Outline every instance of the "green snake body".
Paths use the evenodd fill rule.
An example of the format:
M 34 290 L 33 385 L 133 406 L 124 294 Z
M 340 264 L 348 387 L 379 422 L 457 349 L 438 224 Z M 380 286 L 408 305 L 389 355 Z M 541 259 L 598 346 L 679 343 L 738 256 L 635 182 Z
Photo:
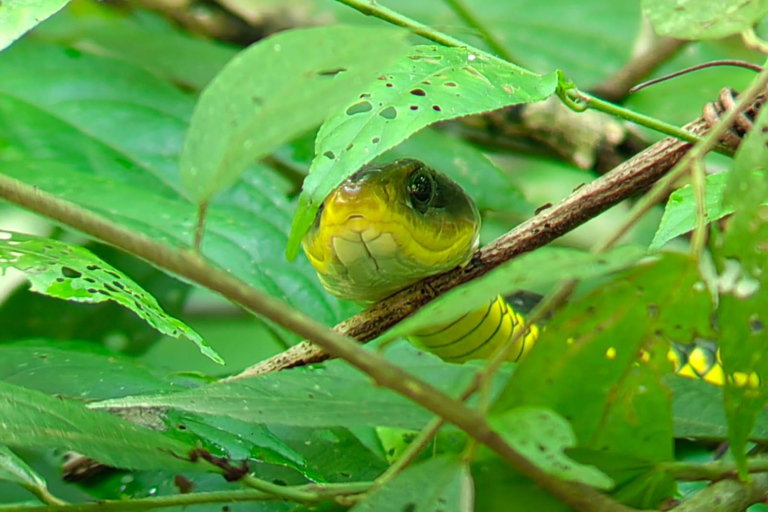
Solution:
M 366 302 L 378 301 L 428 276 L 444 272 L 468 262 L 478 247 L 480 217 L 474 202 L 458 184 L 416 160 L 406 159 L 387 164 L 366 166 L 344 182 L 327 197 L 303 243 L 303 247 L 326 290 L 342 298 Z M 496 297 L 486 305 L 446 324 L 415 333 L 410 338 L 413 342 L 447 361 L 456 362 L 488 358 L 520 329 L 527 328 L 523 316 L 501 297 Z M 678 374 L 722 385 L 726 379 L 715 348 L 705 343 L 683 346 L 673 344 L 668 356 Z M 510 359 L 515 362 L 525 355 L 539 336 L 539 326 L 531 325 L 528 333 L 520 338 L 510 352 Z M 743 385 L 755 385 L 752 378 L 736 374 L 735 378 Z

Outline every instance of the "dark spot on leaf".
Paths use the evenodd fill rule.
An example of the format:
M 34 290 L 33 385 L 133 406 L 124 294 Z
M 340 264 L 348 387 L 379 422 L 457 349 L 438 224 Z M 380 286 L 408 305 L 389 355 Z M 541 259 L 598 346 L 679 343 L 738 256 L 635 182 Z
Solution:
M 411 105 L 413 106 L 410 106 L 410 110 L 414 111 L 418 110 L 419 107 L 415 105 Z
M 447 87 L 457 87 L 458 84 L 457 83 L 452 81 L 449 81 L 444 83 L 444 85 Z
M 65 48 L 64 53 L 69 57 L 75 59 L 79 58 L 83 55 L 81 51 L 74 48 Z
M 56 278 L 56 281 L 59 282 L 64 282 L 65 280 L 64 278 L 60 277 Z
M 338 68 L 334 69 L 318 71 L 317 74 L 320 76 L 335 76 L 339 74 L 347 71 L 347 68 Z
M 277 479 L 272 480 L 272 481 L 275 485 L 286 486 L 287 486 L 287 482 L 283 481 L 285 480 Z
M 417 88 L 410 91 L 410 94 L 417 96 L 426 96 L 426 92 L 423 89 Z
M 355 144 L 351 143 L 346 147 L 346 151 L 350 151 L 354 146 L 354 145 Z
M 78 278 L 82 276 L 82 273 L 70 267 L 65 266 L 61 268 L 61 271 L 64 276 L 65 277 L 74 279 Z
M 375 137 L 370 141 L 374 144 L 378 144 L 380 142 L 380 138 L 379 137 Z
M 187 429 L 186 425 L 180 424 L 176 427 L 180 430 L 182 430 L 182 431 Z
M 762 321 L 758 318 L 752 317 L 749 322 L 749 327 L 753 334 L 759 334 L 763 332 L 765 327 Z
M 114 278 L 119 280 L 122 279 L 122 276 L 113 271 L 107 270 L 105 268 L 105 272 Z
M 335 159 L 335 155 L 332 151 L 328 150 L 330 151 L 326 151 L 324 154 L 325 157 L 332 160 Z
M 408 503 L 402 508 L 402 512 L 416 512 L 418 506 L 414 503 Z
M 314 399 L 314 394 L 312 393 L 308 393 L 308 398 L 310 399 Z
M 395 450 L 394 448 L 390 448 L 387 452 L 387 453 L 390 457 L 394 455 L 395 454 Z
M 93 294 L 97 293 L 97 290 L 93 288 L 88 288 L 90 289 L 85 290 L 89 293 Z
M 262 105 L 263 103 L 263 99 L 257 96 L 252 96 L 251 98 L 251 102 L 255 105 Z
M 421 82 L 423 83 L 421 84 L 427 85 L 431 85 L 431 82 L 429 80 L 425 80 Z
M 442 111 L 441 107 L 437 105 L 433 105 L 433 107 L 432 107 L 434 111 L 440 112 Z
M 118 281 L 113 281 L 114 286 L 122 290 L 126 290 L 125 289 L 124 285 Z
M 395 107 L 391 106 L 389 106 L 379 112 L 380 116 L 386 119 L 391 120 L 395 119 L 397 116 L 397 111 Z
M 388 83 L 387 82 L 386 87 L 391 88 L 393 87 L 393 84 L 392 83 Z
M 370 111 L 373 107 L 369 101 L 361 101 L 349 107 L 346 111 L 346 115 L 353 115 Z
M 98 290 L 98 293 L 108 297 L 112 297 L 112 296 L 108 291 L 102 290 Z
M 89 265 L 85 268 L 87 268 L 87 270 L 92 270 L 90 271 L 98 270 L 99 268 L 98 266 L 94 265 Z
M 349 478 L 352 476 L 351 473 L 350 473 L 346 471 L 341 471 L 340 470 L 339 475 L 345 478 Z

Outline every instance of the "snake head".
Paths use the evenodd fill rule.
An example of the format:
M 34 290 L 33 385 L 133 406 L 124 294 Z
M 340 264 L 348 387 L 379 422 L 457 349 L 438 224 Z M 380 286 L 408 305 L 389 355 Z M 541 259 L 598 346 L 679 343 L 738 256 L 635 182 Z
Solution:
M 312 226 L 303 239 L 303 247 L 324 286 L 332 293 L 343 298 L 361 301 L 376 301 L 428 276 L 441 273 L 468 262 L 478 245 L 480 218 L 476 205 L 461 187 L 444 175 L 413 159 L 402 159 L 388 164 L 365 166 L 345 181 L 326 198 Z

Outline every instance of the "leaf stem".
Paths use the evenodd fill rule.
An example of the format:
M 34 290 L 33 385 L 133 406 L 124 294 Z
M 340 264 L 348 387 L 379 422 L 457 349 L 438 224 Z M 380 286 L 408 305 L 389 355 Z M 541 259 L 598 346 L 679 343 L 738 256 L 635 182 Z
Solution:
M 335 0 L 338 2 L 348 6 L 366 15 L 373 16 L 392 24 L 409 29 L 414 33 L 439 44 L 451 47 L 461 47 L 499 62 L 519 72 L 531 73 L 530 71 L 503 59 L 490 54 L 464 42 L 385 7 L 372 0 Z M 585 93 L 579 92 L 581 99 L 585 101 L 589 108 L 611 114 L 679 139 L 689 142 L 695 142 L 699 140 L 696 136 L 668 123 L 643 115 L 596 98 Z
M 707 210 L 706 203 L 705 170 L 702 158 L 697 158 L 692 162 L 691 169 L 692 186 L 695 202 L 695 225 L 691 242 L 691 252 L 699 259 L 705 247 L 707 236 Z
M 709 481 L 720 480 L 726 478 L 736 478 L 738 475 L 738 469 L 735 462 L 722 460 L 704 464 L 679 461 L 668 462 L 659 464 L 659 469 L 669 474 L 677 480 L 688 481 Z M 749 473 L 764 473 L 768 472 L 768 458 L 762 457 L 753 458 L 747 459 L 747 469 Z
M 476 16 L 465 4 L 463 0 L 443 0 L 454 12 L 457 16 L 469 26 L 479 32 L 481 36 L 496 55 L 509 62 L 518 62 L 501 42 Z
M 176 249 L 112 222 L 92 212 L 0 173 L 0 196 L 12 203 L 49 217 L 148 261 L 159 267 L 218 293 L 256 314 L 261 315 L 304 337 L 332 356 L 343 359 L 372 378 L 375 383 L 393 390 L 452 423 L 500 455 L 505 461 L 522 474 L 579 512 L 626 512 L 631 510 L 594 489 L 582 484 L 562 480 L 547 473 L 505 442 L 490 426 L 485 417 L 454 398 L 360 345 L 353 339 L 329 328 L 271 296 L 250 286 L 207 262 L 200 254 L 188 249 Z

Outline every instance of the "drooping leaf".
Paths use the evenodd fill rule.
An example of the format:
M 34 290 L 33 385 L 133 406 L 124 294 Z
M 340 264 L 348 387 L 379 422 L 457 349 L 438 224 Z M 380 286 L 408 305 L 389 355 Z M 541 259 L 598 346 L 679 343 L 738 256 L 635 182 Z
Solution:
M 0 382 L 0 416 L 3 426 L 0 430 L 0 444 L 37 449 L 58 448 L 73 450 L 111 466 L 132 469 L 166 469 L 189 470 L 198 467 L 187 461 L 188 453 L 193 447 L 167 437 L 162 433 L 142 428 L 104 412 L 90 411 L 82 404 L 49 396 L 42 393 Z
M 682 39 L 719 39 L 739 33 L 750 27 L 754 26 L 760 19 L 768 13 L 768 2 L 761 0 L 726 0 L 715 2 L 707 0 L 676 0 L 672 2 L 664 0 L 642 0 L 643 13 L 648 17 L 657 33 Z
M 286 31 L 262 40 L 234 58 L 204 90 L 196 107 L 180 158 L 180 165 L 185 187 L 194 200 L 201 204 L 208 202 L 211 196 L 233 182 L 248 164 L 265 156 L 278 147 L 317 125 L 333 111 L 350 100 L 356 92 L 390 64 L 407 46 L 404 40 L 405 32 L 388 29 L 365 29 L 357 27 L 331 26 Z
M 301 239 L 314 219 L 317 209 L 328 194 L 345 179 L 365 164 L 421 129 L 436 122 L 498 109 L 506 106 L 543 100 L 555 92 L 556 74 L 541 76 L 485 55 L 476 55 L 463 48 L 443 48 L 435 46 L 419 46 L 414 48 L 368 87 L 358 99 L 323 124 L 316 139 L 315 154 L 309 176 L 305 179 L 287 250 L 289 260 L 297 254 Z
M 583 483 L 604 490 L 612 488 L 614 484 L 611 479 L 596 468 L 580 464 L 566 456 L 565 450 L 576 446 L 576 438 L 567 420 L 550 410 L 536 407 L 523 407 L 510 410 L 499 415 L 493 416 L 489 420 L 493 428 L 503 437 L 506 442 L 539 468 L 559 478 Z
M 160 332 L 177 338 L 183 336 L 197 344 L 203 354 L 215 361 L 223 363 L 217 353 L 193 330 L 177 319 L 169 316 L 161 309 L 156 300 L 128 277 L 101 260 L 82 247 L 51 239 L 44 239 L 7 231 L 0 231 L 0 269 L 14 268 L 25 273 L 31 284 L 32 291 L 58 298 L 78 302 L 95 303 L 112 300 L 133 311 Z
M 603 276 L 631 265 L 644 255 L 644 251 L 636 247 L 625 246 L 604 255 L 596 255 L 571 249 L 557 248 L 542 250 L 520 256 L 498 267 L 484 276 L 442 295 L 382 335 L 381 339 L 390 339 L 416 332 L 424 328 L 440 325 L 450 321 L 467 312 L 481 307 L 497 295 L 507 295 L 517 290 L 535 288 L 544 284 L 551 284 L 566 279 L 586 279 Z
M 764 271 L 768 263 L 765 248 L 768 243 L 768 208 L 762 205 L 768 201 L 768 180 L 766 176 L 766 161 L 768 154 L 768 113 L 762 110 L 738 149 L 723 197 L 723 203 L 736 212 L 729 221 L 723 237 L 717 240 L 714 253 L 720 272 L 718 283 L 720 298 L 717 314 L 720 350 L 727 379 L 724 391 L 726 416 L 728 420 L 730 448 L 743 479 L 747 477 L 746 458 L 747 443 L 759 414 L 768 402 L 768 359 L 765 355 L 768 342 L 765 326 L 768 322 L 768 280 Z
M 0 50 L 7 47 L 24 34 L 65 6 L 70 0 L 14 0 L 0 3 Z
M 389 512 L 418 511 L 470 512 L 474 510 L 474 489 L 471 475 L 466 464 L 452 458 L 441 456 L 408 468 L 388 483 L 352 508 L 351 512 Z

